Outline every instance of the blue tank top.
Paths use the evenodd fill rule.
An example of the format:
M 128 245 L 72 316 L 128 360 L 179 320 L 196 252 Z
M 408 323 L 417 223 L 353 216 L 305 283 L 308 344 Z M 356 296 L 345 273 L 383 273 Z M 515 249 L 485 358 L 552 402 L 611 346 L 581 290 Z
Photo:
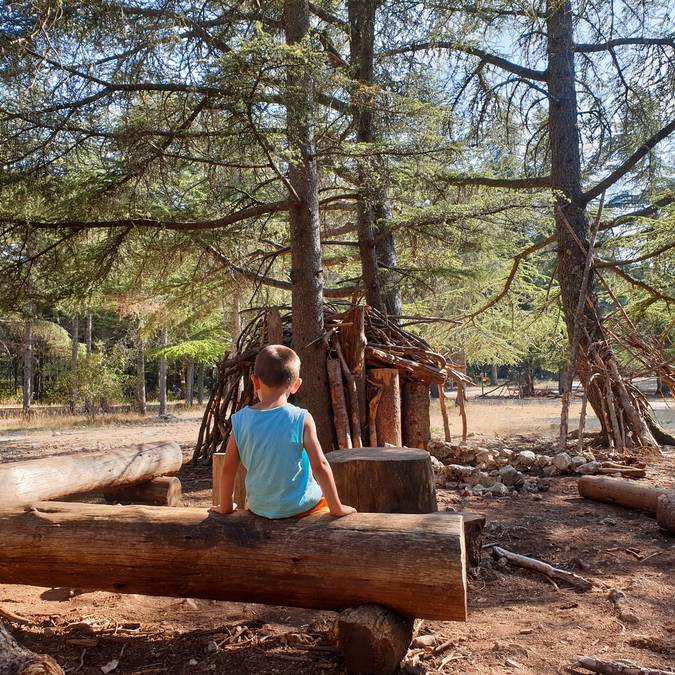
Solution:
M 242 463 L 247 470 L 245 483 L 249 509 L 258 515 L 273 519 L 290 517 L 311 509 L 322 499 L 322 491 L 313 476 L 308 456 L 303 445 L 305 410 L 287 403 L 279 407 L 262 410 L 247 407 L 240 410 L 232 416 L 232 428 Z

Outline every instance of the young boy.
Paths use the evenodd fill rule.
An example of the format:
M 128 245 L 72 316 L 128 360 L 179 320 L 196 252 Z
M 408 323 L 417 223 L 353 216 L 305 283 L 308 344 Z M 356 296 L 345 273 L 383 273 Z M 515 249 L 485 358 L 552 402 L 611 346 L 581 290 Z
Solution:
M 241 409 L 232 416 L 232 432 L 227 444 L 220 485 L 219 505 L 210 510 L 223 514 L 232 513 L 238 506 L 233 502 L 235 476 L 241 460 L 247 470 L 246 489 L 249 510 L 258 515 L 273 519 L 302 516 L 323 511 L 339 517 L 354 513 L 355 509 L 341 503 L 330 466 L 325 457 L 317 437 L 315 422 L 308 412 L 287 402 L 289 395 L 296 393 L 303 382 L 299 377 L 300 359 L 293 350 L 281 345 L 270 345 L 261 350 L 255 362 L 252 382 L 259 401 L 252 406 Z

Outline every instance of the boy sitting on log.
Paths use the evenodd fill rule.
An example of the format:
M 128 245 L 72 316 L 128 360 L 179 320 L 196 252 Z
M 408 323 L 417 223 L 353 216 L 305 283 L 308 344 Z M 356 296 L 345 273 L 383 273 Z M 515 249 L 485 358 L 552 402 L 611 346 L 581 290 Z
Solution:
M 307 411 L 288 403 L 289 395 L 296 393 L 301 385 L 299 357 L 293 350 L 282 345 L 269 345 L 260 351 L 255 362 L 252 380 L 258 401 L 255 405 L 241 409 L 232 416 L 232 432 L 228 440 L 220 483 L 219 504 L 210 510 L 222 514 L 232 513 L 237 507 L 233 500 L 235 478 L 240 461 L 247 470 L 246 485 L 248 509 L 258 515 L 272 519 L 304 516 L 325 511 L 339 518 L 355 512 L 355 508 L 341 504 L 330 465 L 325 457 L 318 439 L 314 420 Z

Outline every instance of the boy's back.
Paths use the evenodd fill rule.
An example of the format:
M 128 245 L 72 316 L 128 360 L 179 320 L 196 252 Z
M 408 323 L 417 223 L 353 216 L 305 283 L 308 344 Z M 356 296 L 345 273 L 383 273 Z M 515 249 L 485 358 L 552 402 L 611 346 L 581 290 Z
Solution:
M 246 487 L 249 508 L 256 514 L 270 518 L 290 517 L 309 510 L 316 506 L 322 499 L 322 491 L 313 476 L 308 456 L 303 447 L 303 439 L 306 411 L 289 403 L 265 409 L 247 407 L 232 415 L 232 429 L 242 463 L 247 470 Z

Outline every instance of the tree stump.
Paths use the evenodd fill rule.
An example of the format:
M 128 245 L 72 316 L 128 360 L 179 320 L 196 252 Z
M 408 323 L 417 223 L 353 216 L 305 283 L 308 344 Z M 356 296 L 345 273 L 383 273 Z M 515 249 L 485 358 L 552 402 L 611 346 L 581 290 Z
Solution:
M 403 388 L 403 411 L 402 424 L 403 444 L 410 448 L 426 449 L 428 443 L 431 438 L 430 419 L 430 389 L 427 383 L 412 380 L 404 383 Z
M 369 425 L 371 425 L 371 444 L 373 439 L 373 426 L 376 440 L 378 446 L 390 445 L 399 447 L 403 444 L 401 428 L 401 396 L 398 370 L 394 368 L 375 368 L 368 371 L 368 375 L 376 382 L 378 389 L 376 395 L 377 403 L 371 407 L 369 414 Z
M 0 623 L 0 675 L 64 675 L 64 671 L 52 657 L 35 653 L 19 645 L 4 626 Z
M 335 451 L 328 454 L 327 458 L 332 468 L 340 498 L 346 504 L 353 506 L 360 512 L 387 513 L 429 513 L 437 510 L 434 478 L 429 454 L 425 451 L 411 448 L 367 448 Z
M 174 507 L 182 505 L 182 489 L 180 480 L 176 477 L 162 476 L 141 484 L 125 487 L 114 491 L 104 492 L 104 498 L 109 503 L 134 504 L 145 504 Z
M 339 614 L 337 629 L 337 644 L 348 672 L 369 675 L 389 675 L 396 672 L 409 647 L 412 637 L 414 619 L 403 617 L 379 605 L 364 605 L 348 609 Z
M 212 502 L 215 507 L 219 504 L 220 479 L 223 463 L 225 459 L 226 453 L 214 453 L 212 457 Z M 240 509 L 245 509 L 246 505 L 246 491 L 245 486 L 246 470 L 241 462 L 235 478 L 234 495 L 234 500 Z
M 656 513 L 658 525 L 669 532 L 675 533 L 675 491 L 674 493 L 659 495 L 657 503 L 657 509 Z

